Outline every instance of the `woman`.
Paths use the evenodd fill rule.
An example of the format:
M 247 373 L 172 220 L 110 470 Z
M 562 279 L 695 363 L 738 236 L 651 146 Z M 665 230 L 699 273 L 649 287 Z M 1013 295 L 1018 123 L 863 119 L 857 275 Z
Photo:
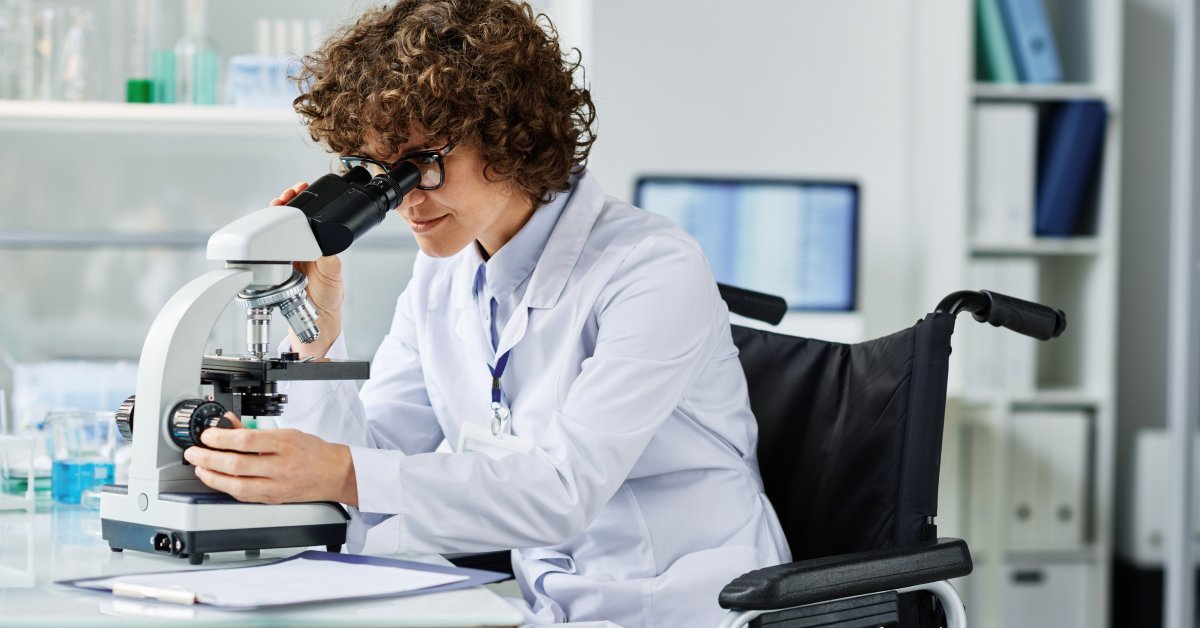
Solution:
M 729 580 L 745 571 L 789 560 L 786 540 L 761 486 L 755 453 L 757 432 L 725 307 L 698 244 L 670 222 L 605 195 L 584 166 L 593 140 L 591 95 L 572 81 L 579 64 L 565 63 L 552 26 L 541 27 L 529 6 L 505 0 L 404 0 L 390 7 L 372 10 L 306 60 L 305 91 L 295 102 L 313 137 L 352 164 L 379 168 L 406 159 L 423 168 L 423 183 L 397 208 L 422 250 L 362 392 L 346 382 L 293 383 L 281 430 L 208 430 L 203 442 L 225 452 L 192 447 L 186 454 L 205 484 L 251 502 L 336 500 L 351 507 L 350 549 L 368 552 L 472 552 L 514 548 L 513 563 L 530 622 L 608 621 L 627 626 L 699 626 L 718 621 L 717 593 Z M 290 344 L 307 356 L 346 357 L 339 262 L 331 257 L 304 267 L 324 334 L 314 345 Z M 304 187 L 300 184 L 274 201 L 286 202 Z

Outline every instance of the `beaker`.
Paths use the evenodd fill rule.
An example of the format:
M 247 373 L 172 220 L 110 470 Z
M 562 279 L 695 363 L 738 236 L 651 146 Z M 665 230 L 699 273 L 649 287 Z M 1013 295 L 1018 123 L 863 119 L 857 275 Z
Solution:
M 66 410 L 51 412 L 46 419 L 51 427 L 53 455 L 51 489 L 54 501 L 66 504 L 80 504 L 95 508 L 99 507 L 100 486 L 113 483 L 115 472 L 114 457 L 117 431 L 112 411 Z

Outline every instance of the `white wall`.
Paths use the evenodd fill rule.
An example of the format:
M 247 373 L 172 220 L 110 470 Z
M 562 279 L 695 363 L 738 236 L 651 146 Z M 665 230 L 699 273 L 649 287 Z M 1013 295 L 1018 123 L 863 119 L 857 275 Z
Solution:
M 907 206 L 911 138 L 912 2 L 891 0 L 806 0 L 791 2 L 752 0 L 734 4 L 712 0 L 603 0 L 594 3 L 593 55 L 585 59 L 600 123 L 591 166 L 610 195 L 630 199 L 637 175 L 651 173 L 708 174 L 855 179 L 862 185 L 863 207 L 859 296 L 868 336 L 889 333 L 910 325 L 934 304 L 918 303 L 913 293 L 912 208 Z

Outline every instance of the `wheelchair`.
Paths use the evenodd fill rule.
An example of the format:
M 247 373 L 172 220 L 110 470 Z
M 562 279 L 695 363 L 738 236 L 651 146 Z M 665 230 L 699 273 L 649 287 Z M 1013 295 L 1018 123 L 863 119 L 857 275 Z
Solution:
M 1059 336 L 1066 328 L 1066 315 L 1060 310 L 985 290 L 956 292 L 943 299 L 934 310 L 909 329 L 863 343 L 844 344 L 794 337 L 734 325 L 733 335 L 747 379 L 751 406 L 759 427 L 758 457 L 766 494 L 774 506 L 790 546 L 794 562 L 754 571 L 735 578 L 719 595 L 720 606 L 728 610 L 721 628 L 745 625 L 778 628 L 888 626 L 966 626 L 965 608 L 949 580 L 972 572 L 970 549 L 962 539 L 938 538 L 935 520 L 951 338 L 957 314 L 970 311 L 975 320 L 1044 340 Z M 722 285 L 721 293 L 733 313 L 775 324 L 782 318 L 787 306 L 781 299 Z
M 793 555 L 793 562 L 756 570 L 733 579 L 719 595 L 718 604 L 727 611 L 720 628 L 748 625 L 755 628 L 918 626 L 966 627 L 965 609 L 949 579 L 965 576 L 973 571 L 969 547 L 962 539 L 938 538 L 935 520 L 951 338 L 957 314 L 970 311 L 975 320 L 1044 340 L 1060 336 L 1067 324 L 1063 311 L 986 290 L 954 292 L 912 327 L 868 342 L 846 344 L 796 337 L 735 325 L 731 329 L 747 379 L 751 407 L 758 423 L 758 459 L 765 490 L 776 511 Z M 775 325 L 781 320 L 788 306 L 782 298 L 719 284 L 720 293 L 732 313 Z M 509 552 L 446 556 L 457 565 L 512 573 Z

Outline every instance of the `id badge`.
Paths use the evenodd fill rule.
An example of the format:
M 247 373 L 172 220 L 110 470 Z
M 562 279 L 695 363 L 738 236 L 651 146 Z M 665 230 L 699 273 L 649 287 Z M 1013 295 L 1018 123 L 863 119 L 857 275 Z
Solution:
M 496 435 L 486 426 L 474 423 L 468 423 L 461 426 L 457 452 L 475 452 L 480 453 L 494 460 L 500 460 L 514 453 L 525 454 L 532 450 L 533 444 L 532 440 L 502 432 Z

